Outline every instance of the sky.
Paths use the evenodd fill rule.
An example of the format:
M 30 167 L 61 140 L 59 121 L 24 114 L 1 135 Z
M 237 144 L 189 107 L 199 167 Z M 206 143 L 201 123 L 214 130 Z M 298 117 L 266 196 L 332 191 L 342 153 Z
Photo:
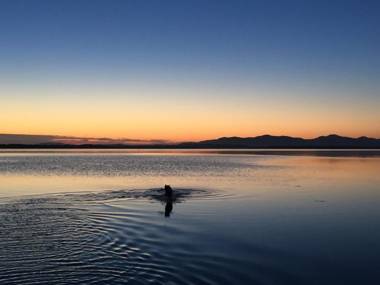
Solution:
M 56 0 L 0 0 L 0 134 L 27 134 L 72 137 L 147 140 L 184 141 L 210 139 L 223 136 L 289 135 L 308 138 L 335 133 L 355 137 L 363 135 L 380 138 L 380 2 L 365 0 L 274 1 L 170 0 Z

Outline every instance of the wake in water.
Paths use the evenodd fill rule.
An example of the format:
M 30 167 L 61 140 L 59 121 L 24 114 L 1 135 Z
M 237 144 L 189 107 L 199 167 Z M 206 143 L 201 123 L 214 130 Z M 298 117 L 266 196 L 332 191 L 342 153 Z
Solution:
M 196 198 L 200 200 L 214 196 L 211 191 L 199 189 L 174 189 L 171 199 L 165 196 L 165 189 L 158 189 L 106 191 L 95 193 L 79 193 L 26 198 L 10 201 L 0 201 L 0 284 L 218 284 L 235 282 L 230 274 L 222 275 L 233 270 L 234 264 L 240 264 L 226 256 L 216 256 L 208 252 L 209 246 L 201 245 L 202 241 L 198 236 L 199 222 L 195 226 L 191 223 L 192 215 L 180 217 L 169 222 L 160 215 L 156 215 L 157 204 L 148 201 L 158 202 L 164 205 L 164 215 L 169 217 L 173 209 L 173 204 Z M 250 278 L 245 276 L 239 273 L 239 278 Z M 192 243 L 197 240 L 198 246 Z
M 219 272 L 226 272 L 226 268 L 230 267 L 230 261 L 224 256 L 210 256 L 203 250 L 197 250 L 192 241 L 196 240 L 193 229 L 183 221 L 178 223 L 163 223 L 163 218 L 154 214 L 155 203 L 145 203 L 150 200 L 165 204 L 165 216 L 169 216 L 175 203 L 180 203 L 188 199 L 210 197 L 211 193 L 206 190 L 184 189 L 174 189 L 173 195 L 169 200 L 164 189 L 148 189 L 146 190 L 131 190 L 109 191 L 96 193 L 56 195 L 41 197 L 24 198 L 0 203 L 0 284 L 170 284 L 208 284 L 231 281 L 227 276 L 218 276 Z
M 158 188 L 143 190 L 127 190 L 109 191 L 97 193 L 81 194 L 67 194 L 66 197 L 77 198 L 82 201 L 106 201 L 122 199 L 144 199 L 156 201 L 160 202 L 161 204 L 165 204 L 164 211 L 164 217 L 170 217 L 173 209 L 173 204 L 182 202 L 188 199 L 196 197 L 201 198 L 211 194 L 210 191 L 198 189 L 190 189 L 180 188 L 172 189 L 168 184 L 163 188 Z
M 0 283 L 9 285 L 56 284 L 68 285 L 75 284 L 249 284 L 325 284 L 321 282 L 308 282 L 314 280 L 324 272 L 329 273 L 330 284 L 340 284 L 341 275 L 336 275 L 329 260 L 296 254 L 289 250 L 269 246 L 261 241 L 251 241 L 260 234 L 260 221 L 253 222 L 252 215 L 245 215 L 244 210 L 237 208 L 235 215 L 231 215 L 231 205 L 237 195 L 228 195 L 222 192 L 202 189 L 175 189 L 170 200 L 165 193 L 165 188 L 152 189 L 107 191 L 92 193 L 73 193 L 39 196 L 10 200 L 0 199 Z M 175 216 L 170 214 L 177 203 Z M 172 216 L 167 220 L 162 216 Z
M 145 199 L 157 201 L 162 202 L 167 202 L 168 198 L 165 194 L 165 188 L 154 188 L 152 189 L 143 189 L 121 190 L 109 191 L 86 193 L 71 194 L 67 194 L 64 196 L 73 199 L 77 199 L 81 201 L 104 201 L 120 199 Z M 180 188 L 175 188 L 172 195 L 171 200 L 176 203 L 181 203 L 187 199 L 194 198 L 204 198 L 208 197 L 213 194 L 211 190 Z

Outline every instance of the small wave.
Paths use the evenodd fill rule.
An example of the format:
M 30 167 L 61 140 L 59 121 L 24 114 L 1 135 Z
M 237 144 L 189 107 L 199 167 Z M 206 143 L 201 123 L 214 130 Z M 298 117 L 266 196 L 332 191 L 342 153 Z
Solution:
M 153 188 L 151 189 L 137 189 L 115 190 L 104 191 L 100 192 L 82 193 L 72 193 L 64 194 L 65 198 L 73 201 L 90 202 L 104 202 L 112 200 L 129 199 L 143 199 L 162 202 L 167 202 L 167 197 L 165 196 L 164 189 L 160 188 Z M 232 195 L 219 191 L 205 189 L 183 188 L 175 188 L 171 200 L 174 203 L 180 203 L 188 199 L 217 199 L 223 199 L 227 198 L 232 197 Z
M 156 196 L 163 193 L 160 189 L 114 191 L 92 194 L 78 194 L 20 199 L 12 203 L 0 204 L 0 269 L 0 284 L 160 284 L 232 284 L 241 281 L 253 284 L 257 277 L 271 268 L 257 266 L 256 273 L 246 269 L 250 265 L 259 265 L 247 258 L 232 257 L 227 253 L 213 254 L 209 252 L 208 243 L 203 244 L 197 228 L 192 228 L 189 224 L 165 222 L 162 217 L 154 214 L 150 208 L 139 207 L 146 202 L 138 198 L 158 200 Z M 176 189 L 179 201 L 192 197 L 209 198 L 213 193 L 205 190 Z M 99 203 L 86 208 L 84 201 L 106 201 L 124 198 L 134 198 L 119 207 L 115 207 L 106 203 Z

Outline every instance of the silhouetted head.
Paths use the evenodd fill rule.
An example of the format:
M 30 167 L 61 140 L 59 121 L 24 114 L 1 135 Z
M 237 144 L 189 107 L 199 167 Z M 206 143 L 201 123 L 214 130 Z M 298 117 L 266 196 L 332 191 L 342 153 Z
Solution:
M 165 191 L 165 196 L 170 197 L 172 196 L 173 192 L 173 191 L 170 185 L 165 185 L 164 189 Z

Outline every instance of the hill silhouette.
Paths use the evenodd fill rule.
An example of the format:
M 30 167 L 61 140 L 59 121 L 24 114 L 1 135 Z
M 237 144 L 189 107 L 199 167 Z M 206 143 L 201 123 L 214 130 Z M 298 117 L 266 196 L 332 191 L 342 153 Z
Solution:
M 244 138 L 238 137 L 223 137 L 213 140 L 207 140 L 194 143 L 184 143 L 178 145 L 182 147 L 197 148 L 308 148 L 337 149 L 341 148 L 346 149 L 352 148 L 357 149 L 363 148 L 372 149 L 380 148 L 380 139 L 364 137 L 355 138 L 345 137 L 333 134 L 334 135 L 322 136 L 312 139 L 305 139 L 297 137 L 283 136 L 276 136 L 266 135 L 254 137 L 248 137 Z
M 212 140 L 207 140 L 196 142 L 187 142 L 174 144 L 164 143 L 141 144 L 137 143 L 115 143 L 93 144 L 89 143 L 81 144 L 70 144 L 57 142 L 23 143 L 19 141 L 13 144 L 7 143 L 0 144 L 0 148 L 148 148 L 152 149 L 157 148 L 176 148 L 189 149 L 212 148 L 221 149 L 225 148 L 236 149 L 298 149 L 380 149 L 380 139 L 371 138 L 363 136 L 358 138 L 352 138 L 331 134 L 333 135 L 323 136 L 311 139 L 306 139 L 297 137 L 264 135 L 255 137 L 223 137 Z

